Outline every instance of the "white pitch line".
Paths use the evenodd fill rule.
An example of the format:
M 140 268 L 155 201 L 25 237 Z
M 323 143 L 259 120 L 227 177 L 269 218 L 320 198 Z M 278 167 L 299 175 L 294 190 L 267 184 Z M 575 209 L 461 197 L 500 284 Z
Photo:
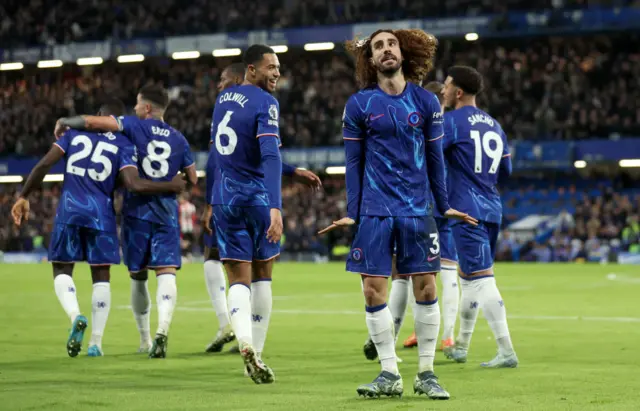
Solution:
M 614 273 L 608 273 L 606 277 L 608 281 L 613 281 L 617 282 L 633 284 L 640 284 L 640 278 L 636 278 L 618 274 Z
M 521 320 L 546 321 L 578 321 L 601 322 L 632 323 L 640 323 L 640 318 L 636 317 L 609 317 L 587 316 L 563 316 L 509 315 L 508 319 Z M 355 315 L 364 316 L 364 311 L 356 310 L 313 310 L 281 309 L 274 309 L 272 313 L 295 315 L 331 315 L 335 316 L 344 315 Z M 197 312 L 212 312 L 212 308 L 208 308 L 177 306 L 176 310 L 180 311 Z M 115 308 L 131 310 L 131 305 L 122 305 Z

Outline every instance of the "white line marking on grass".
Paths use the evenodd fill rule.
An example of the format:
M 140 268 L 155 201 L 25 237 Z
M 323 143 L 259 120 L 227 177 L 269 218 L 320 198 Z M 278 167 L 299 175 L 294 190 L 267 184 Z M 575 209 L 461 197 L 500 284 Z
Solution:
M 640 284 L 640 278 L 636 278 L 623 275 L 615 273 L 608 273 L 606 277 L 608 280 L 613 281 L 632 284 Z
M 300 299 L 304 300 L 308 300 L 309 298 L 322 299 L 342 298 L 349 297 L 362 297 L 362 293 L 335 293 L 333 294 L 305 295 L 306 294 L 294 295 L 273 296 L 273 300 L 276 301 L 299 300 Z M 211 305 L 211 300 L 196 300 L 194 301 L 188 301 L 180 304 L 184 306 L 192 306 Z
M 578 321 L 601 322 L 632 323 L 640 323 L 640 318 L 636 317 L 610 317 L 588 316 L 558 316 L 514 315 L 508 315 L 508 319 L 519 320 L 548 321 Z M 273 312 L 278 314 L 301 315 L 331 315 L 335 316 L 346 315 L 354 315 L 365 316 L 364 310 L 308 310 L 286 309 L 274 309 Z M 198 312 L 213 312 L 213 308 L 206 308 L 183 306 L 179 306 L 175 309 L 179 311 Z M 122 305 L 115 308 L 125 310 L 131 310 L 131 305 Z

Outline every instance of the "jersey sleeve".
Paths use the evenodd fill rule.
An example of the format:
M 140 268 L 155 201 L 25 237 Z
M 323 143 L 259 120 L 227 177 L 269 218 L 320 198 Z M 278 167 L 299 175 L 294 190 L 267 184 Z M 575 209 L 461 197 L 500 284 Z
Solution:
M 183 156 L 182 160 L 181 169 L 183 169 L 191 167 L 195 165 L 195 163 L 189 144 L 185 137 L 184 141 L 184 145 Z
M 133 144 L 125 144 L 119 151 L 119 170 L 129 167 L 133 167 L 137 169 L 137 160 L 138 162 L 137 154 L 137 150 Z
M 498 173 L 498 183 L 502 184 L 511 176 L 513 168 L 511 155 L 506 135 L 503 130 L 500 130 L 500 134 L 503 141 L 503 153 L 502 158 L 500 162 Z
M 443 152 L 443 143 L 444 137 L 442 109 L 439 102 L 434 94 L 430 93 L 427 102 L 424 116 L 429 120 L 425 122 L 424 135 L 426 140 L 427 170 L 429 180 L 436 207 L 442 216 L 449 208 L 446 181 L 445 163 Z
M 343 125 L 343 138 L 346 140 L 364 140 L 366 134 L 366 130 L 364 122 L 364 113 L 360 108 L 356 99 L 355 95 L 352 95 L 347 102 L 344 109 L 342 121 Z
M 434 94 L 430 93 L 426 106 L 426 113 L 427 117 L 425 135 L 428 141 L 434 141 L 443 137 L 444 132 L 443 129 L 443 115 L 441 106 L 437 98 Z
M 260 106 L 258 110 L 257 117 L 258 126 L 257 127 L 257 133 L 256 137 L 258 138 L 266 136 L 274 136 L 278 140 L 278 144 L 280 145 L 279 124 L 279 103 L 274 97 L 268 96 Z
M 75 134 L 73 130 L 68 130 L 60 137 L 54 142 L 54 145 L 61 149 L 65 154 L 68 150 L 68 147 Z
M 457 135 L 454 120 L 451 115 L 445 114 L 443 117 L 443 136 L 444 134 L 442 146 L 443 146 L 443 151 L 447 151 L 447 150 L 456 143 Z
M 510 149 L 508 143 L 507 137 L 505 132 L 504 132 L 501 128 L 500 133 L 503 143 L 503 158 L 510 157 L 511 157 L 511 154 Z
M 123 132 L 125 134 L 130 137 L 137 131 L 141 130 L 142 126 L 141 122 L 139 118 L 135 116 L 120 116 L 115 118 L 117 122 L 119 127 L 119 131 Z

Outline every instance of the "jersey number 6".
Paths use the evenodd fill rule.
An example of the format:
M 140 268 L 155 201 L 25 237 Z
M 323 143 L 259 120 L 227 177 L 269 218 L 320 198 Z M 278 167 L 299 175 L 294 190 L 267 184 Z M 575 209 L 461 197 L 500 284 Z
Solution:
M 215 142 L 216 148 L 221 155 L 228 155 L 232 154 L 235 150 L 238 140 L 236 132 L 230 127 L 228 125 L 229 122 L 233 113 L 232 111 L 227 111 L 224 116 L 222 120 L 218 125 L 215 137 Z M 225 146 L 222 145 L 221 136 L 226 135 L 228 139 L 228 144 Z

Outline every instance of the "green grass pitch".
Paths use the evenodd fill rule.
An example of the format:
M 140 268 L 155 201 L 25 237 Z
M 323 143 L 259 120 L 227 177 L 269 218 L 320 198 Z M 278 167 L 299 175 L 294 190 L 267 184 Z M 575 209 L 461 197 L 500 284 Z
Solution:
M 412 382 L 417 369 L 417 351 L 398 348 L 406 391 L 403 398 L 368 400 L 356 397 L 356 386 L 372 380 L 379 371 L 379 364 L 365 360 L 361 350 L 366 337 L 363 301 L 356 276 L 344 272 L 344 264 L 279 264 L 275 267 L 274 306 L 264 359 L 276 371 L 276 384 L 260 387 L 244 377 L 240 357 L 230 354 L 203 354 L 203 350 L 218 328 L 205 288 L 201 264 L 186 265 L 178 277 L 178 306 L 170 333 L 168 358 L 156 361 L 134 353 L 138 347 L 138 335 L 129 305 L 129 280 L 123 265 L 112 269 L 112 308 L 103 343 L 105 358 L 86 357 L 86 342 L 78 358 L 68 358 L 65 349 L 69 321 L 55 298 L 50 265 L 0 265 L 0 311 L 3 317 L 0 338 L 0 410 L 17 410 L 191 410 L 282 410 L 293 411 L 316 410 L 509 410 L 640 410 L 640 298 L 640 275 L 637 267 L 612 265 L 497 265 L 497 280 L 508 310 L 510 330 L 520 361 L 519 369 L 481 370 L 478 363 L 494 356 L 496 347 L 483 316 L 479 317 L 467 365 L 452 364 L 437 352 L 436 373 L 452 397 L 450 401 L 436 403 L 412 393 Z M 81 308 L 90 320 L 91 283 L 88 266 L 81 264 L 76 267 L 75 277 Z M 149 280 L 153 298 L 152 329 L 157 318 L 155 310 L 155 279 Z M 409 313 L 400 340 L 412 331 L 412 317 Z

